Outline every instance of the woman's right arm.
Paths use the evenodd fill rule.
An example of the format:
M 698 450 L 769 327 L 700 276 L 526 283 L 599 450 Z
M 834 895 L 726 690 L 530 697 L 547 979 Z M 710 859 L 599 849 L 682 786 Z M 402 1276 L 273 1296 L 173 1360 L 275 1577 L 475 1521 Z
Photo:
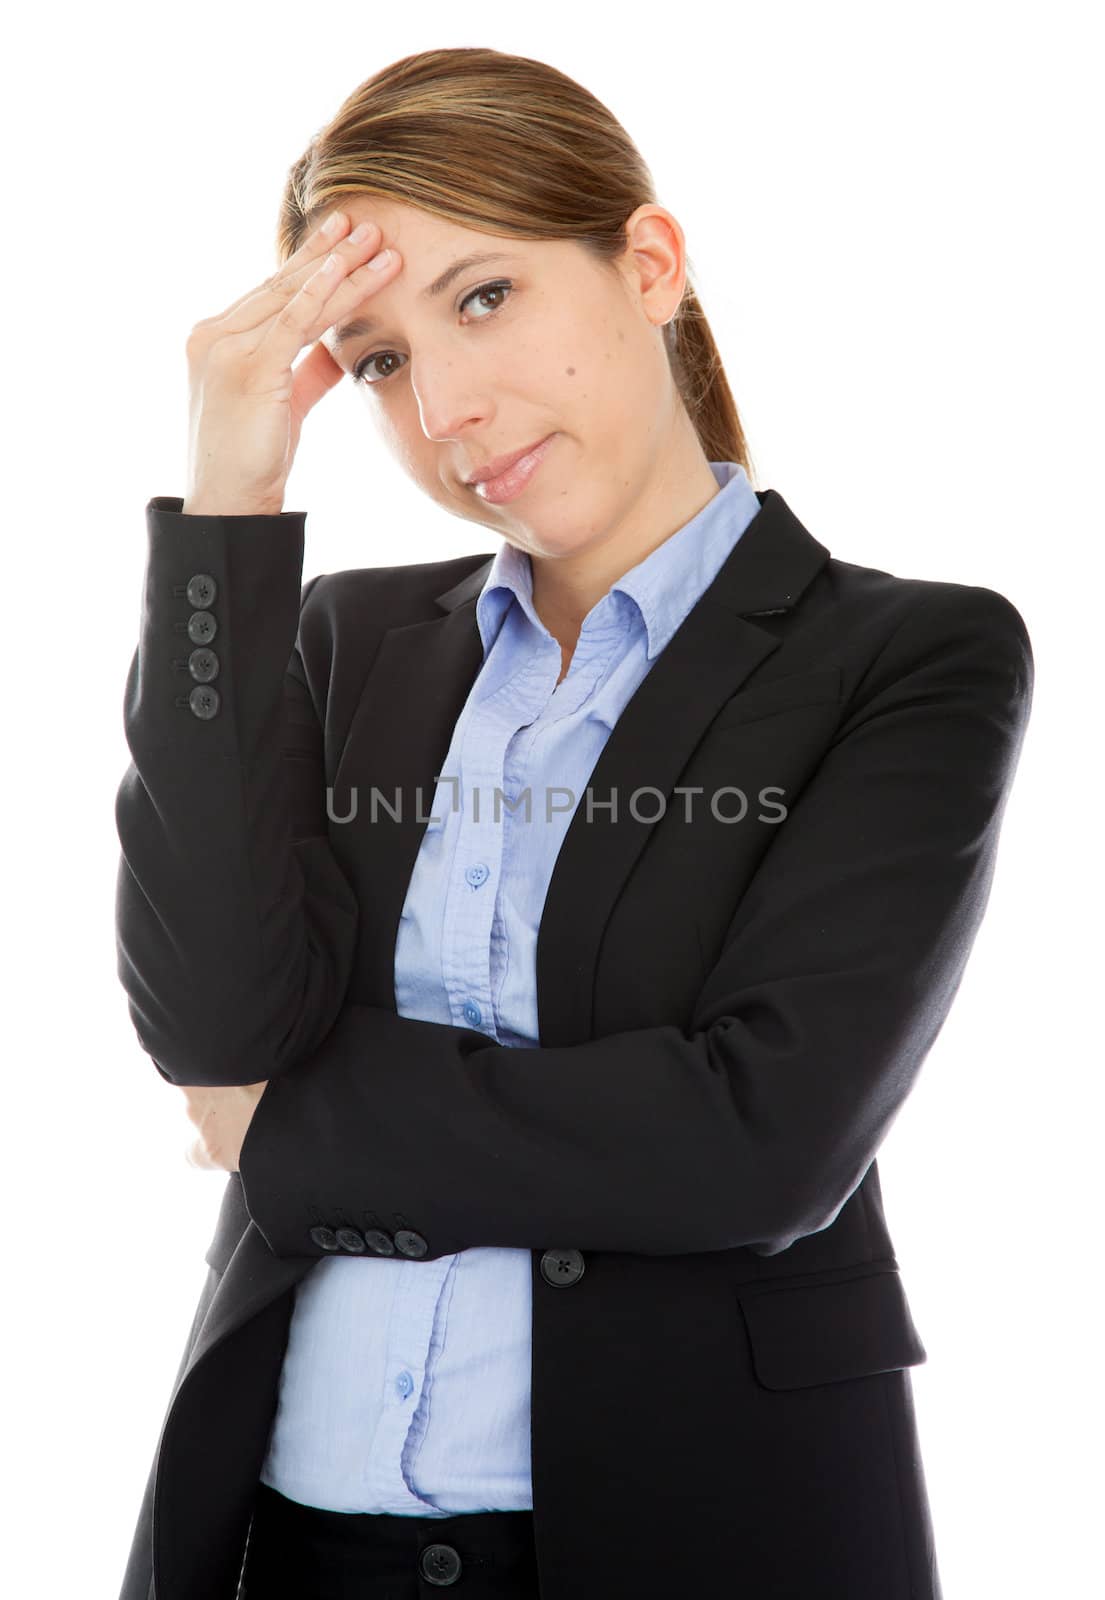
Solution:
M 328 845 L 323 734 L 298 647 L 298 616 L 318 578 L 301 588 L 305 514 L 184 516 L 179 500 L 159 496 L 147 506 L 148 554 L 140 636 L 125 686 L 124 725 L 132 760 L 117 792 L 115 815 L 122 850 L 116 889 L 117 968 L 139 1040 L 166 1079 L 180 1085 L 243 1084 L 277 1076 L 319 1047 L 345 1000 L 359 920 L 356 899 Z M 207 680 L 214 656 L 218 674 Z
M 139 1040 L 166 1080 L 181 1086 L 241 1085 L 276 1078 L 317 1049 L 339 1014 L 352 968 L 358 919 L 357 900 L 328 847 L 323 732 L 298 646 L 300 611 L 317 579 L 302 588 L 305 513 L 282 512 L 284 490 L 306 414 L 343 375 L 319 336 L 397 274 L 402 260 L 394 250 L 379 271 L 379 229 L 360 240 L 345 236 L 349 218 L 339 213 L 330 231 L 316 230 L 274 276 L 192 330 L 187 347 L 190 385 L 189 484 L 184 498 L 154 497 L 147 506 L 148 545 L 140 635 L 126 684 L 124 723 L 132 760 L 116 795 L 116 823 L 122 850 L 116 901 L 118 971 Z

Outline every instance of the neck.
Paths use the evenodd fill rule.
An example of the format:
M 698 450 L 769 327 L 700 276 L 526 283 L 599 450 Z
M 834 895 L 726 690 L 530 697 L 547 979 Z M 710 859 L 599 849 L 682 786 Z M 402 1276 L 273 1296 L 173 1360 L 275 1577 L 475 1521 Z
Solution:
M 615 582 L 700 512 L 720 490 L 688 417 L 685 429 L 640 489 L 621 524 L 592 548 L 561 557 L 531 556 L 534 609 L 546 628 L 562 647 L 565 674 L 585 617 Z

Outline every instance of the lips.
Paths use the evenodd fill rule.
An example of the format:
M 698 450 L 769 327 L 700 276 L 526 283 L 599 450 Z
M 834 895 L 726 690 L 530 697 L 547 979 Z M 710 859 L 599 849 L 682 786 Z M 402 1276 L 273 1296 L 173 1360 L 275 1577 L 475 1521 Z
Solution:
M 490 504 L 501 505 L 513 500 L 520 495 L 538 471 L 545 456 L 550 450 L 558 435 L 554 433 L 549 435 L 535 446 L 512 460 L 513 464 L 497 475 L 478 480 L 470 486 L 475 495 Z
M 493 458 L 489 463 L 475 471 L 464 480 L 471 487 L 478 482 L 484 482 L 502 475 L 524 457 L 536 449 L 544 441 L 543 437 L 516 451 Z

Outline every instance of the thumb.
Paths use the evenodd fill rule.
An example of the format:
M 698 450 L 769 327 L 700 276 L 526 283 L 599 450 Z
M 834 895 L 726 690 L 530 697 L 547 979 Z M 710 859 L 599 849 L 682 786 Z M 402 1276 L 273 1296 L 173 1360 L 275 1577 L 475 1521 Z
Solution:
M 334 361 L 329 351 L 321 341 L 316 341 L 308 353 L 294 370 L 293 379 L 293 404 L 299 416 L 304 417 L 323 396 L 345 376 L 343 369 Z

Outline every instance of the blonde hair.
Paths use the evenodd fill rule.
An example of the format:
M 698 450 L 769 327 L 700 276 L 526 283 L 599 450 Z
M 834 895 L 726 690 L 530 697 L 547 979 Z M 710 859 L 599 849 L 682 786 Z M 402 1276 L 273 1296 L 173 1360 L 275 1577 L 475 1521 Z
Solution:
M 625 221 L 639 205 L 657 202 L 652 177 L 639 151 L 614 115 L 582 85 L 544 62 L 483 47 L 458 47 L 413 53 L 378 71 L 354 90 L 289 171 L 281 202 L 276 241 L 278 261 L 284 263 L 328 212 L 343 200 L 367 194 L 410 205 L 463 227 L 516 238 L 576 241 L 602 263 L 612 263 L 626 248 Z M 663 335 L 674 382 L 708 460 L 736 461 L 753 477 L 747 444 L 716 344 L 693 286 L 689 261 L 684 296 Z

